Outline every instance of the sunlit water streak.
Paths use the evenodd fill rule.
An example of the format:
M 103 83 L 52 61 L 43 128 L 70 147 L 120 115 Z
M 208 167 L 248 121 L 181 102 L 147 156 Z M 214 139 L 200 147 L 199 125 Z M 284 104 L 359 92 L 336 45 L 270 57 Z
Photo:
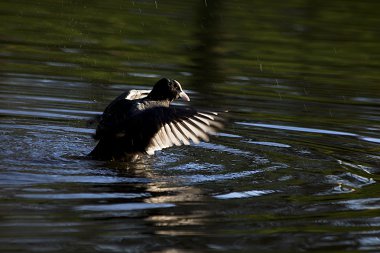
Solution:
M 322 134 L 333 135 L 350 136 L 358 138 L 365 141 L 371 142 L 380 143 L 380 139 L 371 137 L 361 136 L 357 134 L 346 132 L 322 129 L 313 128 L 309 128 L 292 126 L 277 125 L 267 124 L 258 123 L 240 122 L 236 122 L 236 124 L 244 125 L 249 126 L 266 128 L 277 129 L 282 130 L 299 132 L 316 133 Z M 273 143 L 272 145 L 274 146 L 276 145 L 280 147 L 288 147 L 287 145 L 281 144 L 277 144 Z M 256 144 L 260 144 L 260 142 L 250 142 Z M 266 143 L 261 142 L 262 146 Z M 267 145 L 271 145 L 268 142 Z
M 227 194 L 215 195 L 214 197 L 218 199 L 226 199 L 243 198 L 247 198 L 260 196 L 273 193 L 276 191 L 268 190 L 250 190 L 252 191 L 236 192 L 232 192 Z

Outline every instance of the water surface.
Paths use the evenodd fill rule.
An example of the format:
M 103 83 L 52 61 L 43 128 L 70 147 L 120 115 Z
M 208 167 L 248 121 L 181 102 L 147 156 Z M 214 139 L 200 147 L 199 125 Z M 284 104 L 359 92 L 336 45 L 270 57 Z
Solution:
M 0 159 L 0 252 L 245 252 L 262 251 L 293 252 L 297 251 L 338 252 L 345 251 L 378 252 L 380 248 L 379 184 L 380 148 L 380 32 L 379 3 L 372 1 L 211 1 L 47 1 L 13 1 L 0 3 Z M 85 124 L 88 119 L 101 112 L 112 99 L 125 90 L 151 87 L 155 81 L 164 76 L 180 81 L 191 97 L 191 106 L 223 112 L 228 121 L 225 128 L 207 143 L 166 149 L 132 163 L 88 160 L 86 156 L 96 144 L 90 137 L 94 130 Z

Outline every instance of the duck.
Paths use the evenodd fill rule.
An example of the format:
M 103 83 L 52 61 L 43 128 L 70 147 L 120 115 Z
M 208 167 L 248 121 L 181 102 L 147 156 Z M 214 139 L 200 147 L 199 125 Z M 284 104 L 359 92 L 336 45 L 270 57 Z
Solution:
M 223 128 L 223 120 L 217 112 L 200 111 L 188 106 L 173 105 L 172 102 L 180 98 L 187 103 L 191 100 L 182 88 L 181 84 L 177 81 L 166 78 L 162 78 L 156 82 L 151 90 L 130 90 L 123 93 L 114 99 L 96 119 L 97 126 L 96 131 L 93 137 L 98 143 L 95 147 L 89 154 L 90 157 L 98 160 L 121 160 L 134 161 L 143 155 L 153 155 L 157 151 L 174 146 L 189 145 L 192 143 L 197 144 L 203 141 L 208 142 L 210 135 Z

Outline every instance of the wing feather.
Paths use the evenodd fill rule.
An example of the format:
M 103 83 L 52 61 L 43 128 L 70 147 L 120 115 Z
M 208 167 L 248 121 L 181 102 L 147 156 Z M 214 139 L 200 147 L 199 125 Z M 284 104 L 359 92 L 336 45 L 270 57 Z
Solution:
M 185 126 L 184 121 L 180 121 L 182 122 L 176 122 L 176 124 L 178 127 L 179 131 L 181 131 L 187 139 L 190 139 L 193 143 L 198 144 L 200 142 L 196 135 L 192 133 L 192 131 L 188 129 L 186 125 Z
M 179 140 L 185 145 L 190 145 L 190 143 L 188 139 L 179 131 L 176 125 L 172 122 L 169 123 L 171 129 L 173 133 L 178 139 Z
M 199 128 L 196 127 L 189 122 L 190 120 L 191 122 L 191 118 L 189 118 L 188 121 L 183 121 L 183 123 L 196 137 L 200 137 L 202 140 L 207 141 L 209 140 L 206 134 L 205 133 L 205 129 Z
M 177 138 L 173 133 L 171 130 L 170 126 L 166 123 L 164 126 L 165 131 L 169 137 L 172 143 L 177 146 L 180 146 L 181 144 L 179 140 Z
M 106 118 L 102 125 L 107 127 L 102 133 L 113 133 L 117 130 L 126 134 L 120 135 L 117 139 L 118 144 L 122 142 L 125 144 L 120 144 L 126 152 L 145 152 L 150 155 L 159 150 L 173 146 L 188 145 L 192 142 L 197 144 L 201 141 L 209 141 L 209 134 L 213 133 L 218 129 L 222 128 L 222 122 L 221 118 L 210 112 L 198 112 L 193 109 L 179 106 L 169 106 L 171 107 L 161 106 L 158 102 L 157 106 L 153 106 L 145 109 L 134 111 L 135 113 L 127 118 L 122 118 L 123 111 L 112 112 L 112 117 Z M 118 103 L 129 103 L 133 101 L 126 99 L 121 99 L 126 102 L 119 101 Z M 117 122 L 117 124 L 112 125 L 108 122 Z M 128 109 L 129 104 L 124 108 Z M 109 138 L 116 138 L 114 135 Z

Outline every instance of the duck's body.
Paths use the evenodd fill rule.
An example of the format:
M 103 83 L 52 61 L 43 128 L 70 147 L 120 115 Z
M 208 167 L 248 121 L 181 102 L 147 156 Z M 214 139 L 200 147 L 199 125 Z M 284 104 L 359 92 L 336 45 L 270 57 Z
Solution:
M 209 133 L 222 126 L 217 117 L 212 113 L 201 113 L 189 107 L 176 106 L 170 105 L 170 102 L 180 97 L 189 102 L 189 97 L 184 93 L 180 85 L 177 81 L 164 78 L 157 82 L 151 91 L 145 91 L 133 90 L 123 93 L 110 103 L 100 117 L 94 138 L 99 141 L 96 147 L 89 155 L 95 159 L 108 160 L 132 159 L 141 154 L 153 154 L 155 151 L 175 145 L 189 145 L 191 139 L 194 143 L 198 143 L 200 139 L 207 141 Z

